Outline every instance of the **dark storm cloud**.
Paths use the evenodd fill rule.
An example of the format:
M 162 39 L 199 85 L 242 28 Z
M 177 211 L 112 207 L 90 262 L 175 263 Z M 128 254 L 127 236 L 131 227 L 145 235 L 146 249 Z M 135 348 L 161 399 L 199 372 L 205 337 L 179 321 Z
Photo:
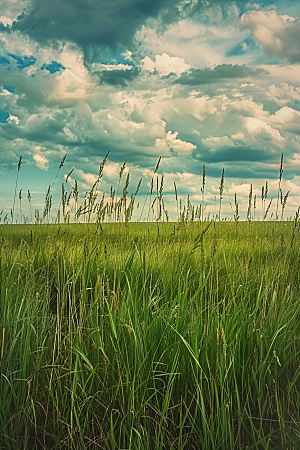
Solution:
M 241 79 L 266 73 L 263 69 L 252 69 L 244 65 L 230 65 L 223 64 L 216 67 L 212 69 L 208 68 L 202 69 L 192 69 L 187 72 L 182 73 L 182 75 L 172 82 L 173 84 L 177 84 L 193 86 L 207 84 L 216 83 L 221 81 L 241 78 Z
M 107 84 L 109 85 L 125 87 L 127 83 L 135 79 L 138 75 L 140 71 L 140 67 L 134 67 L 133 69 L 111 70 L 104 70 L 99 73 L 98 74 L 100 79 L 100 83 L 103 84 Z
M 0 24 L 0 32 L 10 32 L 10 27 L 8 25 L 4 25 L 1 21 Z
M 58 112 L 53 118 L 49 118 L 37 117 L 34 123 L 27 124 L 26 126 L 19 126 L 13 122 L 9 122 L 1 126 L 0 127 L 0 136 L 8 141 L 13 141 L 18 138 L 21 139 L 38 144 L 53 143 L 63 145 L 69 145 L 69 141 L 63 130 L 65 123 L 65 118 L 63 114 Z
M 231 147 L 227 146 L 214 150 L 209 150 L 202 148 L 194 152 L 193 159 L 194 161 L 198 161 L 207 165 L 207 172 L 208 176 L 216 177 L 220 176 L 220 172 L 221 168 L 225 167 L 225 176 L 228 178 L 239 178 L 249 180 L 259 179 L 261 178 L 272 179 L 278 177 L 278 169 L 274 167 L 280 160 L 281 152 L 271 153 L 260 147 L 251 145 L 238 145 Z M 201 172 L 201 166 L 199 163 L 199 175 Z
M 230 147 L 226 146 L 222 148 L 217 150 L 203 151 L 203 159 L 208 163 L 233 162 L 239 162 L 257 163 L 262 162 L 267 163 L 274 162 L 274 155 L 260 149 L 247 146 L 241 146 L 239 145 Z
M 221 162 L 218 167 L 214 164 L 207 164 L 207 175 L 212 177 L 221 178 L 222 169 L 224 166 L 225 172 L 225 188 L 226 186 L 226 180 L 231 178 L 232 180 L 237 178 L 245 180 L 247 182 L 255 182 L 256 179 L 263 179 L 267 180 L 272 179 L 278 179 L 278 170 L 264 164 L 259 164 L 254 162 L 253 164 L 248 164 L 244 166 L 238 165 L 240 164 Z
M 84 49 L 96 45 L 108 46 L 114 48 L 120 45 L 127 47 L 131 45 L 136 31 L 147 18 L 157 16 L 160 10 L 164 8 L 168 9 L 171 18 L 178 14 L 175 0 L 154 0 L 150 1 L 138 0 L 89 0 L 82 1 L 73 0 L 33 0 L 28 10 L 23 12 L 12 25 L 12 29 L 28 35 L 39 43 L 44 44 L 54 41 L 69 41 L 75 43 Z
M 217 4 L 225 5 L 230 0 L 199 0 L 195 2 L 191 0 L 154 0 L 150 1 L 140 0 L 87 0 L 32 0 L 29 7 L 14 21 L 11 28 L 3 27 L 3 31 L 17 31 L 29 36 L 40 44 L 46 44 L 64 41 L 76 43 L 84 52 L 86 60 L 94 56 L 92 48 L 97 46 L 108 47 L 115 49 L 122 48 L 131 48 L 135 33 L 147 19 L 161 17 L 161 24 L 164 26 L 177 21 L 181 18 L 194 16 L 208 7 Z

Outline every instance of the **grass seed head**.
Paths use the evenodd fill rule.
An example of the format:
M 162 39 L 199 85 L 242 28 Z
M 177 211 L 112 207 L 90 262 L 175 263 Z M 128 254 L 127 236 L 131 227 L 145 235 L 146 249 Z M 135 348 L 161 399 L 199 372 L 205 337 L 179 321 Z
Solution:
M 201 192 L 204 193 L 205 186 L 206 172 L 205 164 L 203 164 L 203 172 L 202 181 L 202 185 Z
M 123 173 L 124 172 L 127 161 L 127 159 L 126 159 L 121 168 L 119 174 L 119 180 L 121 180 Z
M 17 170 L 19 171 L 21 167 L 22 163 L 22 154 L 19 159 L 18 165 L 18 169 Z
M 222 174 L 220 184 L 219 191 L 220 195 L 220 199 L 223 199 L 224 182 L 224 169 L 223 167 Z
M 154 173 L 158 173 L 157 172 L 159 168 L 159 167 L 162 157 L 160 156 L 157 163 Z
M 60 164 L 59 169 L 60 170 L 63 166 L 65 162 L 67 155 L 68 154 L 65 154 Z
M 281 159 L 279 173 L 279 179 L 281 182 L 283 171 L 284 171 L 283 166 L 283 154 L 282 152 Z

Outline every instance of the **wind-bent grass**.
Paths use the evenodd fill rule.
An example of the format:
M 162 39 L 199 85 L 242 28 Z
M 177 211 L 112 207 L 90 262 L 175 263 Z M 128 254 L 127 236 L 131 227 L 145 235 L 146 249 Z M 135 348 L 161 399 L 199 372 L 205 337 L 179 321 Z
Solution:
M 300 445 L 300 366 L 299 225 L 295 223 L 238 223 L 216 223 L 203 231 L 202 223 L 158 224 L 102 224 L 2 226 L 0 240 L 0 328 L 1 332 L 0 449 L 174 449 L 297 449 Z

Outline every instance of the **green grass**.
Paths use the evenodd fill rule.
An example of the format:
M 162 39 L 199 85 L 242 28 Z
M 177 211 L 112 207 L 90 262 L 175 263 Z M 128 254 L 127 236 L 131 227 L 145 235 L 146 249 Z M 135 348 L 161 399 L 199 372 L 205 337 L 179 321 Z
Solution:
M 211 450 L 248 449 L 296 449 L 300 447 L 300 264 L 298 223 L 260 222 L 236 223 L 207 223 L 113 224 L 33 225 L 2 225 L 0 229 L 0 339 L 1 361 L 0 410 L 0 449 L 128 449 L 132 450 L 199 449 Z

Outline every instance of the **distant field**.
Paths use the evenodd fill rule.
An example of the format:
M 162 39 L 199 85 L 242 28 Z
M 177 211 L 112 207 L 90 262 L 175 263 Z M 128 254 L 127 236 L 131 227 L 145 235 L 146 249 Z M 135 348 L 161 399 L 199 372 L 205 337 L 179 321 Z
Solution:
M 300 449 L 300 285 L 299 222 L 297 214 L 295 220 L 287 222 L 253 222 L 141 223 L 37 225 L 0 225 L 0 332 L 1 368 L 0 403 L 0 448 L 17 450 L 38 449 L 130 449 L 134 450 L 197 449 L 213 450 L 250 449 Z

